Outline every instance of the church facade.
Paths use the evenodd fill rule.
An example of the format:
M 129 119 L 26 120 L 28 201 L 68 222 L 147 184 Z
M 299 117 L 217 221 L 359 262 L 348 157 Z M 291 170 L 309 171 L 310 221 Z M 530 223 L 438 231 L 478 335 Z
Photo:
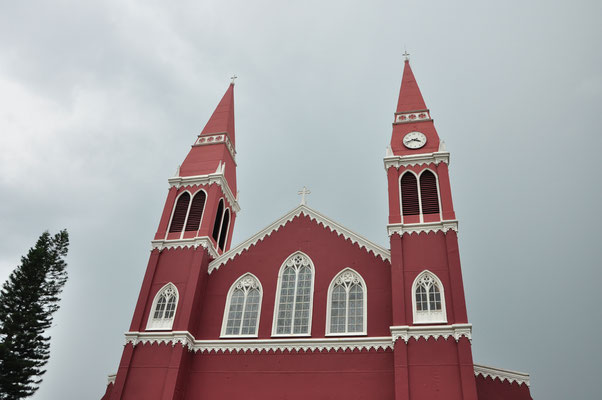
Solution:
M 440 139 L 409 64 L 406 59 L 390 143 L 384 161 L 388 186 L 390 247 L 385 249 L 312 209 L 303 203 L 247 240 L 232 248 L 232 234 L 239 209 L 236 182 L 234 103 L 234 84 L 232 83 L 174 177 L 168 180 L 170 187 L 149 260 L 117 373 L 111 376 L 103 400 L 134 399 L 188 400 L 207 399 L 307 399 L 466 400 L 531 399 L 528 374 L 474 364 L 471 349 L 472 328 L 467 316 L 457 237 L 458 223 L 454 212 L 448 170 L 450 155 Z

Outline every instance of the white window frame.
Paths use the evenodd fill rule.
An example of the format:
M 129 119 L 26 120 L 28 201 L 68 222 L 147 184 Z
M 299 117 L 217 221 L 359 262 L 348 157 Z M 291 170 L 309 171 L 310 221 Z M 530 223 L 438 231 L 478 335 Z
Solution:
M 423 270 L 415 279 L 412 284 L 412 288 L 411 292 L 412 298 L 413 320 L 413 324 L 432 324 L 447 323 L 446 305 L 444 287 L 440 279 L 433 273 L 428 270 Z M 418 311 L 416 303 L 416 290 L 419 282 L 426 275 L 430 276 L 438 286 L 441 298 L 441 310 L 433 311 Z M 428 293 L 427 298 L 428 300 Z
M 239 337 L 254 338 L 258 337 L 259 324 L 261 315 L 261 311 L 263 296 L 263 290 L 260 280 L 253 274 L 249 272 L 239 277 L 231 286 L 228 292 L 226 300 L 220 338 L 226 338 Z M 252 280 L 256 285 L 256 287 L 259 291 L 259 300 L 256 324 L 255 329 L 255 334 L 226 334 L 228 318 L 229 318 L 229 313 L 232 296 L 235 290 L 241 288 L 245 285 L 245 280 Z M 241 325 L 244 318 L 244 314 L 247 298 L 246 295 L 243 305 L 243 317 L 241 320 Z
M 150 330 L 154 331 L 159 330 L 171 330 L 176 316 L 179 300 L 179 293 L 176 286 L 171 282 L 169 282 L 160 289 L 157 292 L 154 298 L 148 318 L 147 323 L 146 330 Z M 154 316 L 159 299 L 162 294 L 171 288 L 175 293 L 175 299 L 176 297 L 174 312 L 173 317 L 169 319 L 161 318 L 160 320 L 154 319 Z
M 401 188 L 401 181 L 404 175 L 408 173 L 413 174 L 416 180 L 419 210 L 419 221 L 423 223 L 422 214 L 422 205 L 421 200 L 420 187 L 419 174 L 418 174 L 412 170 L 408 169 L 399 175 L 398 182 L 399 200 L 400 214 L 403 223 L 404 216 L 403 211 L 403 194 Z
M 422 209 L 421 186 L 421 178 L 423 173 L 428 170 L 429 171 L 434 175 L 436 182 L 436 187 L 438 199 L 438 202 L 440 218 L 442 218 L 442 210 L 441 195 L 440 191 L 438 174 L 433 170 L 432 169 L 427 167 L 423 169 L 420 173 L 417 178 L 418 190 L 420 205 L 420 214 L 422 219 L 423 214 Z M 433 214 L 428 214 L 431 215 Z
M 310 337 L 312 331 L 313 301 L 315 285 L 315 268 L 312 260 L 308 255 L 301 251 L 296 251 L 286 258 L 279 269 L 278 280 L 275 298 L 272 328 L 272 337 Z M 300 255 L 304 257 L 309 261 L 309 265 L 312 272 L 310 295 L 308 321 L 308 333 L 293 333 L 294 329 L 294 315 L 295 307 L 293 302 L 293 314 L 291 318 L 291 333 L 282 334 L 277 333 L 277 323 L 280 305 L 280 296 L 282 281 L 282 276 L 287 265 L 296 255 Z M 297 275 L 295 283 L 295 301 L 296 303 L 296 297 L 298 277 Z
M 331 282 L 327 294 L 326 326 L 326 336 L 358 336 L 367 335 L 367 286 L 362 276 L 358 272 L 351 268 L 345 268 L 336 275 Z M 356 276 L 363 290 L 363 327 L 362 331 L 356 332 L 331 332 L 331 321 L 332 299 L 332 292 L 340 277 L 347 279 L 352 277 L 350 276 Z M 346 294 L 346 312 L 348 316 L 349 310 L 349 292 L 347 289 Z M 346 321 L 345 329 L 347 330 L 347 316 Z M 351 277 L 343 276 L 347 274 Z
M 189 213 L 193 198 L 193 196 L 188 189 L 186 189 L 177 195 L 175 199 L 167 229 L 166 239 L 171 232 L 170 231 L 176 207 L 181 196 L 182 196 L 187 192 L 190 198 L 186 213 L 182 230 L 179 235 L 180 239 L 183 237 Z M 172 232 L 175 233 L 177 232 Z
M 189 205 L 186 216 L 181 237 L 182 239 L 186 231 L 186 225 L 187 225 L 190 214 L 191 207 L 194 199 L 201 191 L 205 194 L 205 201 L 203 207 L 199 224 L 199 228 L 195 231 L 194 232 L 196 232 L 195 236 L 199 234 L 198 233 L 201 228 L 206 207 L 207 203 L 208 196 L 207 192 L 203 189 L 199 189 L 191 195 Z M 189 232 L 193 232 L 194 231 L 187 231 Z M 174 210 L 175 212 L 175 207 Z

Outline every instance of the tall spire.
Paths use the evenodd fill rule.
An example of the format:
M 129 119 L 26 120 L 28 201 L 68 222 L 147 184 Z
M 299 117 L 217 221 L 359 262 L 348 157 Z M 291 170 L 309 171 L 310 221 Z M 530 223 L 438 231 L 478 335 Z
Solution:
M 229 86 L 223 97 L 205 126 L 201 133 L 203 135 L 222 133 L 227 133 L 233 145 L 235 141 L 234 105 L 234 81 Z
M 426 110 L 427 108 L 417 83 L 409 63 L 409 58 L 406 56 L 401 86 L 397 108 L 397 113 Z

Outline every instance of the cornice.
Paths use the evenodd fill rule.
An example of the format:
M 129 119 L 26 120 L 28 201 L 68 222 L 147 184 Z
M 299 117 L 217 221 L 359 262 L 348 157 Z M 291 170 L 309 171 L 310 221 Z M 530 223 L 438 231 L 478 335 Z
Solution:
M 240 209 L 237 198 L 232 193 L 224 175 L 225 164 L 220 164 L 214 173 L 204 175 L 188 176 L 176 176 L 168 179 L 168 183 L 173 187 L 180 188 L 180 187 L 218 184 L 222 189 L 222 191 L 225 195 L 228 202 L 232 207 L 234 212 L 238 213 Z
M 388 236 L 390 236 L 396 233 L 400 235 L 416 233 L 416 234 L 442 231 L 442 232 L 446 233 L 451 230 L 458 232 L 458 220 L 446 220 L 444 221 L 409 224 L 404 224 L 400 223 L 387 225 Z
M 485 378 L 490 377 L 493 379 L 498 379 L 502 382 L 506 381 L 510 383 L 516 382 L 518 385 L 525 384 L 526 386 L 530 386 L 530 375 L 526 373 L 502 369 L 475 364 L 474 363 L 475 376 L 481 375 Z
M 305 205 L 301 205 L 296 208 L 237 246 L 224 253 L 209 264 L 209 273 L 247 250 L 254 245 L 296 218 L 304 215 L 320 224 L 362 248 L 364 248 L 369 252 L 373 253 L 375 257 L 379 257 L 384 261 L 390 261 L 390 251 L 374 243 L 354 232 L 346 228 Z
M 182 248 L 196 248 L 200 246 L 204 247 L 214 259 L 218 257 L 218 254 L 210 238 L 206 237 L 200 237 L 184 239 L 170 240 L 151 240 L 151 248 L 161 250 L 165 249 Z
M 218 144 L 222 143 L 225 144 L 231 155 L 233 160 L 235 161 L 235 156 L 236 152 L 227 132 L 222 132 L 220 133 L 199 135 L 197 139 L 193 145 L 193 147 L 208 145 Z
M 314 352 L 346 350 L 382 350 L 393 349 L 393 343 L 389 337 L 318 338 L 289 338 L 267 339 L 231 339 L 209 340 L 196 340 L 188 331 L 176 331 L 172 332 L 126 332 L 126 344 L 130 343 L 134 346 L 141 344 L 170 344 L 174 346 L 178 343 L 192 351 L 201 353 L 248 352 L 260 352 L 293 351 Z
M 446 151 L 437 151 L 439 152 L 407 155 L 403 156 L 387 155 L 384 159 L 384 165 L 386 171 L 391 167 L 397 168 L 410 166 L 423 165 L 444 163 L 449 165 L 450 153 Z
M 442 336 L 446 341 L 449 337 L 453 337 L 457 341 L 463 336 L 472 341 L 472 324 L 453 324 L 451 325 L 439 325 L 417 326 L 392 326 L 390 327 L 393 343 L 401 338 L 407 343 L 411 337 L 416 340 L 423 338 L 426 340 L 431 337 L 437 339 Z

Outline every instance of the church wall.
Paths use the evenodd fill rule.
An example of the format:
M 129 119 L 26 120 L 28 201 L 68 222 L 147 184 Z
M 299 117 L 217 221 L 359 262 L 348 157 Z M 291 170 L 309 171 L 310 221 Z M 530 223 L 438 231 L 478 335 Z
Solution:
M 480 375 L 476 377 L 476 387 L 478 396 L 478 400 L 532 400 L 528 386 L 524 384 L 519 384 L 515 382 L 511 383 L 507 381 L 502 382 L 499 378 L 493 379 L 489 377 L 486 378 Z
M 127 372 L 126 384 L 125 384 L 121 398 L 142 399 L 152 400 L 161 398 L 163 387 L 168 371 L 167 367 L 172 356 L 173 348 L 171 345 L 163 345 L 154 344 L 152 345 L 137 345 L 132 356 L 132 362 Z
M 300 250 L 307 254 L 314 263 L 315 275 L 311 337 L 325 337 L 326 313 L 328 287 L 335 275 L 345 268 L 350 267 L 360 274 L 366 283 L 368 296 L 367 305 L 368 336 L 390 336 L 391 314 L 391 292 L 389 263 L 380 259 L 312 221 L 307 217 L 297 218 L 224 265 L 209 276 L 203 301 L 203 311 L 200 324 L 194 334 L 196 338 L 215 339 L 220 335 L 227 294 L 231 286 L 239 277 L 248 272 L 253 273 L 261 282 L 263 293 L 259 329 L 259 338 L 271 338 L 273 313 L 276 296 L 278 273 L 283 262 L 294 252 Z
M 247 398 L 252 399 L 279 399 L 296 400 L 319 399 L 341 399 L 390 400 L 394 398 L 393 363 L 393 352 L 377 351 L 285 353 L 236 354 L 197 354 L 192 361 L 186 389 L 185 400 L 210 399 L 214 400 Z

